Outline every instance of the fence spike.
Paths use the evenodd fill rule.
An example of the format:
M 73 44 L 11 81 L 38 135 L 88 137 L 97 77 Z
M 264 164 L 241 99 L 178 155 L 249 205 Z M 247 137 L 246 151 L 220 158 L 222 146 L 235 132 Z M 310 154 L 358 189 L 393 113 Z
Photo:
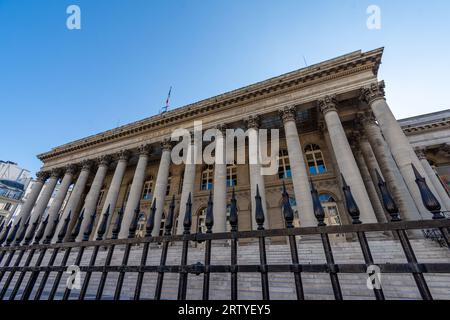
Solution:
M 385 182 L 381 176 L 381 175 L 377 169 L 375 169 L 376 174 L 378 182 L 378 186 L 382 197 L 382 200 L 384 207 L 391 217 L 391 221 L 394 222 L 401 221 L 400 215 L 399 214 L 399 210 Z
M 32 215 L 29 215 L 25 223 L 26 224 L 23 224 L 17 237 L 15 241 L 15 245 L 19 245 L 23 240 L 25 238 L 26 232 L 28 228 L 30 222 L 31 216 Z
M 207 230 L 206 233 L 212 233 L 212 229 L 214 225 L 214 206 L 212 193 L 210 190 L 209 195 L 208 202 L 205 220 L 205 225 Z
M 190 234 L 191 229 L 192 225 L 192 206 L 191 193 L 189 193 L 188 199 L 186 205 L 185 216 L 183 221 L 184 233 L 185 234 Z
M 149 216 L 148 216 L 146 224 L 146 232 L 145 237 L 151 237 L 153 232 L 155 219 L 156 209 L 156 199 L 154 199 L 151 207 L 150 210 Z
M 43 242 L 43 244 L 50 244 L 53 237 L 56 231 L 56 229 L 60 219 L 60 216 L 58 215 L 57 214 L 54 220 L 53 219 L 53 223 L 51 226 L 51 230 L 50 228 L 49 232 L 45 238 Z
M 69 211 L 69 212 L 66 218 L 64 219 L 63 224 L 58 234 L 57 239 L 57 243 L 62 243 L 67 232 L 69 224 L 71 219 L 72 211 Z
M 118 235 L 119 235 L 122 223 L 124 211 L 124 207 L 123 204 L 117 215 L 112 232 L 112 239 L 118 239 Z
M 444 219 L 445 217 L 441 213 L 441 206 L 439 202 L 429 188 L 424 177 L 422 177 L 412 162 L 411 164 L 416 180 L 415 180 L 420 192 L 423 204 L 424 204 L 425 208 L 431 212 L 433 216 L 433 219 Z
M 84 208 L 83 208 L 77 220 L 77 222 L 73 230 L 72 231 L 68 240 L 70 242 L 74 242 L 78 236 L 80 232 L 82 223 L 84 218 L 85 210 Z
M 294 213 L 291 206 L 290 201 L 289 195 L 286 188 L 285 181 L 283 180 L 282 198 L 283 202 L 283 213 L 287 229 L 288 228 L 293 228 Z
M 0 234 L 1 234 L 4 228 L 5 222 L 5 221 L 4 219 L 0 225 Z
M 35 236 L 34 240 L 34 244 L 39 244 L 39 243 L 42 239 L 45 233 L 46 227 L 48 223 L 49 219 L 49 215 L 47 214 L 45 218 L 41 223 L 39 228 Z
M 140 203 L 141 205 L 140 199 L 135 210 L 134 211 L 134 215 L 129 227 L 129 231 L 128 238 L 130 238 L 130 239 L 135 237 L 139 219 L 140 217 Z
M 312 195 L 313 208 L 314 214 L 318 222 L 318 226 L 326 226 L 326 224 L 324 221 L 325 217 L 325 213 L 320 200 L 318 193 L 312 180 L 310 178 L 311 197 Z
M 343 188 L 345 200 L 347 211 L 351 217 L 353 221 L 352 220 L 352 224 L 360 224 L 362 223 L 360 219 L 359 220 L 360 214 L 360 212 L 351 192 L 351 188 L 348 186 L 344 177 L 341 172 L 341 176 L 343 184 Z
M 256 222 L 258 226 L 258 230 L 264 230 L 264 226 L 265 218 L 262 203 L 262 201 L 259 190 L 259 185 L 256 185 L 255 207 L 255 216 Z
M 87 227 L 84 233 L 83 232 L 83 237 L 82 241 L 89 241 L 89 239 L 93 231 L 95 220 L 97 212 L 95 209 L 94 212 L 90 215 L 89 220 L 89 222 Z
M 10 229 L 12 225 L 12 221 L 11 221 L 7 224 L 6 228 L 3 233 L 0 239 L 0 245 L 2 245 L 4 243 L 8 236 Z
M 12 232 L 8 235 L 8 237 L 6 241 L 6 246 L 10 246 L 11 244 L 15 239 L 19 228 L 21 223 L 22 217 L 21 217 L 18 222 L 14 225 Z
M 235 232 L 238 231 L 238 213 L 237 202 L 235 192 L 235 188 L 233 187 L 231 200 L 230 211 L 230 217 L 229 221 L 231 226 L 231 231 Z
M 103 239 L 105 232 L 106 234 L 107 225 L 110 213 L 110 203 L 107 208 L 107 209 L 102 216 L 102 220 L 98 228 L 97 232 L 97 236 L 96 240 L 99 241 Z
M 173 195 L 167 216 L 165 223 L 165 234 L 166 236 L 170 236 L 172 231 L 173 222 L 175 205 L 175 195 Z
M 32 224 L 31 227 L 26 236 L 24 240 L 24 245 L 26 245 L 30 244 L 36 232 L 40 221 L 39 217 L 38 216 Z

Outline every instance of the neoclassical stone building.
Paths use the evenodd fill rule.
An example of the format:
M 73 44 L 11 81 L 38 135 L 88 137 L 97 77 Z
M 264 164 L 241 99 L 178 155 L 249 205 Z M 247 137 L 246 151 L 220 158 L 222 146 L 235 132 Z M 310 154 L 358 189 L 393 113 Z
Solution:
M 60 215 L 56 233 L 70 212 L 71 222 L 69 228 L 73 228 L 79 214 L 84 210 L 86 216 L 96 213 L 96 226 L 109 207 L 110 227 L 120 209 L 124 207 L 124 217 L 120 237 L 126 237 L 136 207 L 140 202 L 142 227 L 154 199 L 156 206 L 156 225 L 163 226 L 170 199 L 175 196 L 177 214 L 183 218 L 188 194 L 192 195 L 194 222 L 192 231 L 196 232 L 203 227 L 205 210 L 210 192 L 214 201 L 215 232 L 227 231 L 227 206 L 234 187 L 237 197 L 240 231 L 255 228 L 253 201 L 257 186 L 263 200 L 267 228 L 284 228 L 281 207 L 281 189 L 284 181 L 292 200 L 296 215 L 296 226 L 317 225 L 313 214 L 309 183 L 309 178 L 314 182 L 326 212 L 328 224 L 348 224 L 350 220 L 344 208 L 341 175 L 346 179 L 360 208 L 362 222 L 386 222 L 386 215 L 380 201 L 377 187 L 376 170 L 382 175 L 399 206 L 404 219 L 413 220 L 431 217 L 421 202 L 411 167 L 412 162 L 430 183 L 431 190 L 441 202 L 444 211 L 450 209 L 450 201 L 444 186 L 440 184 L 421 154 L 417 155 L 407 136 L 411 139 L 411 128 L 399 125 L 385 99 L 384 90 L 385 84 L 377 78 L 383 52 L 382 48 L 368 52 L 355 52 L 270 79 L 133 123 L 60 146 L 38 156 L 43 163 L 38 182 L 22 211 L 22 222 L 31 215 L 31 222 L 41 218 L 55 186 L 59 183 L 59 190 L 48 212 L 49 222 L 46 233 L 50 232 L 56 217 Z M 176 128 L 192 129 L 194 121 L 202 121 L 203 128 L 243 128 L 250 135 L 257 134 L 260 129 L 280 129 L 279 169 L 275 175 L 261 176 L 259 164 L 187 165 L 174 165 L 170 156 L 173 145 L 168 139 Z M 182 233 L 182 223 L 175 223 L 173 232 Z M 67 192 L 73 184 L 73 190 L 66 204 L 62 207 Z M 86 229 L 89 219 L 84 219 L 82 229 Z M 156 227 L 153 234 L 159 234 Z

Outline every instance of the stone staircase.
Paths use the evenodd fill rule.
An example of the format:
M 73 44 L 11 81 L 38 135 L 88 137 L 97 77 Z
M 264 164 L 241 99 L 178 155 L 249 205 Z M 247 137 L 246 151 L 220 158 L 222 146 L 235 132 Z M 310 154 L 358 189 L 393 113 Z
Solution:
M 420 295 L 413 278 L 411 274 L 382 274 L 382 288 L 387 299 L 420 299 Z M 382 234 L 375 237 L 368 237 L 371 250 L 375 263 L 407 263 L 399 242 Z M 334 299 L 329 275 L 317 273 L 302 273 L 302 280 L 306 299 L 319 300 Z M 344 299 L 374 300 L 373 292 L 366 287 L 367 274 L 338 274 Z M 424 263 L 450 263 L 450 250 L 439 246 L 434 242 L 424 239 L 416 239 L 411 242 L 418 261 Z M 293 274 L 288 273 L 271 273 L 269 277 L 271 299 L 277 300 L 296 299 Z M 322 264 L 326 261 L 321 242 L 318 238 L 298 239 L 298 251 L 301 264 Z M 339 241 L 331 243 L 336 263 L 365 263 L 358 241 Z M 259 273 L 238 273 L 239 300 L 261 300 L 261 279 Z M 450 274 L 424 274 L 434 299 L 450 299 Z M 228 300 L 230 296 L 230 274 L 211 274 L 210 289 L 210 298 Z M 291 264 L 290 250 L 288 245 L 266 244 L 268 264 Z M 238 247 L 238 264 L 259 264 L 259 254 L 257 242 Z M 178 274 L 165 273 L 161 299 L 176 299 L 178 288 Z M 230 261 L 230 247 L 222 245 L 213 245 L 211 261 L 213 265 L 228 265 Z M 202 295 L 203 276 L 189 275 L 187 297 L 191 300 L 201 299 Z M 155 291 L 157 274 L 148 272 L 144 278 L 141 299 L 152 299 Z M 137 274 L 126 274 L 121 299 L 133 298 Z M 106 283 L 103 298 L 112 299 L 119 274 L 109 273 Z M 188 265 L 204 261 L 204 247 L 189 247 Z M 167 265 L 179 265 L 181 256 L 181 247 L 177 245 L 169 248 Z M 159 265 L 161 247 L 153 246 L 150 250 L 146 265 Z M 100 278 L 100 274 L 93 273 L 86 298 L 94 299 Z M 136 247 L 130 252 L 129 265 L 139 265 L 141 257 L 141 249 Z M 116 247 L 112 265 L 121 265 L 123 253 L 123 247 Z M 60 299 L 64 291 L 68 275 L 64 273 L 55 299 Z M 46 299 L 53 283 L 56 273 L 51 273 L 42 297 Z M 96 265 L 103 266 L 106 256 L 106 251 L 100 249 Z M 88 265 L 91 254 L 91 249 L 85 251 L 81 265 Z M 69 264 L 73 264 L 78 251 L 74 250 L 70 255 Z M 74 289 L 70 299 L 77 299 L 79 291 Z M 59 265 L 64 253 L 60 253 L 54 265 Z M 0 284 L 1 288 L 6 280 L 7 274 Z M 30 275 L 26 275 L 21 289 Z M 48 252 L 44 261 L 49 259 L 50 254 Z M 12 283 L 18 278 L 17 274 Z

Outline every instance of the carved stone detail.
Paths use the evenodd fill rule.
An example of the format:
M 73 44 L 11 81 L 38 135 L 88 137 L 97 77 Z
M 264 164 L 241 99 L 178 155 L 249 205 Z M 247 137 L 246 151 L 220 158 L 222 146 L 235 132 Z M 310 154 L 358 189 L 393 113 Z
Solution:
M 167 138 L 168 139 L 164 139 L 161 143 L 161 147 L 163 151 L 171 151 L 173 146 L 171 140 Z
M 385 97 L 385 85 L 384 81 L 382 81 L 378 83 L 373 83 L 368 86 L 361 89 L 360 100 L 369 104 L 378 99 L 384 99 Z
M 40 182 L 45 183 L 45 181 L 49 178 L 50 174 L 49 172 L 45 171 L 41 171 L 36 174 L 37 178 L 37 181 Z
M 75 175 L 78 169 L 77 165 L 72 164 L 65 166 L 65 174 L 68 174 Z
M 245 123 L 247 128 L 250 129 L 260 129 L 261 119 L 259 115 L 253 115 L 255 116 L 250 116 L 244 120 Z
M 417 156 L 419 159 L 420 160 L 427 160 L 426 154 L 424 149 L 423 149 L 417 148 L 419 149 L 415 149 L 415 152 Z
M 120 160 L 124 160 L 126 161 L 130 158 L 131 154 L 132 153 L 128 150 L 120 150 L 115 156 L 120 162 Z
M 331 111 L 333 111 L 337 112 L 337 102 L 336 95 L 328 95 L 319 100 L 318 99 L 317 104 L 320 110 L 323 114 L 324 115 Z
M 279 110 L 279 114 L 281 119 L 282 119 L 283 123 L 285 123 L 288 121 L 295 121 L 296 119 L 296 115 L 297 111 L 295 107 L 296 106 L 288 106 L 281 110 Z

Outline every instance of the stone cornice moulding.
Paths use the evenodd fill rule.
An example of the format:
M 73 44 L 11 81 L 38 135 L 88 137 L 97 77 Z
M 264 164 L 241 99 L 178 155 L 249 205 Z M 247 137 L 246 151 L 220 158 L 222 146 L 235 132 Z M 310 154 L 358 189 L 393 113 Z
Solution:
M 263 99 L 274 95 L 310 86 L 322 82 L 346 76 L 366 70 L 372 70 L 375 76 L 377 75 L 384 49 L 380 48 L 367 52 L 358 51 L 317 64 L 235 90 L 173 110 L 161 115 L 157 115 L 114 129 L 66 144 L 55 148 L 48 152 L 37 156 L 42 162 L 65 154 L 105 142 L 130 136 L 162 126 L 191 118 L 199 114 L 226 107 L 235 107 L 253 100 Z

